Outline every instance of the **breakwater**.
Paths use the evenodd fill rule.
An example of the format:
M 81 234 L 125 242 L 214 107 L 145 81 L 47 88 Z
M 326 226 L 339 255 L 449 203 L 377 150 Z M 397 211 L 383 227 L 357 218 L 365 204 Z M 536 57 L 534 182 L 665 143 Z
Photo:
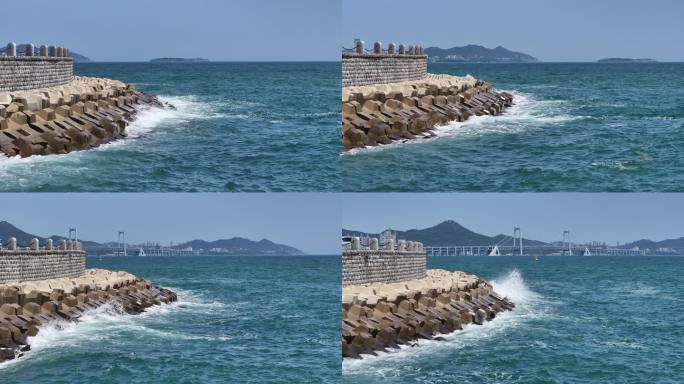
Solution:
M 513 309 L 514 305 L 511 301 L 498 295 L 487 281 L 460 271 L 427 270 L 425 264 L 425 254 L 419 242 L 400 242 L 404 245 L 394 247 L 394 240 L 380 246 L 377 239 L 371 239 L 371 246 L 360 251 L 359 238 L 352 238 L 351 244 L 342 253 L 343 264 L 342 319 L 342 356 L 350 358 L 360 358 L 362 354 L 372 354 L 398 347 L 402 344 L 409 344 L 419 339 L 439 339 L 439 334 L 447 334 L 461 329 L 469 323 L 480 325 L 494 318 L 497 313 Z M 414 261 L 421 258 L 422 262 Z
M 395 51 L 392 43 L 385 52 L 377 42 L 372 52 L 368 54 L 359 40 L 354 53 L 343 53 L 342 128 L 342 142 L 344 150 L 391 143 L 395 141 L 432 137 L 434 127 L 453 121 L 464 121 L 472 116 L 497 115 L 514 102 L 511 93 L 492 91 L 492 85 L 469 76 L 436 75 L 427 73 L 427 58 L 423 57 L 421 46 L 406 54 L 388 54 Z M 345 57 L 349 61 L 346 68 L 344 64 Z M 406 60 L 413 60 L 409 66 Z
M 40 326 L 57 321 L 78 321 L 85 311 L 107 304 L 112 304 L 122 313 L 137 314 L 154 305 L 178 300 L 174 292 L 153 285 L 150 281 L 125 272 L 115 272 L 99 269 L 85 269 L 85 253 L 80 242 L 73 240 L 63 240 L 55 247 L 49 238 L 42 247 L 37 239 L 32 240 L 29 247 L 18 247 L 16 238 L 10 238 L 6 248 L 0 247 L 0 362 L 18 357 L 30 349 L 28 338 L 37 334 Z
M 137 91 L 134 86 L 109 79 L 72 76 L 73 64 L 67 50 L 59 47 L 49 51 L 47 57 L 41 56 L 16 56 L 16 48 L 8 47 L 8 55 L 0 57 L 0 153 L 10 156 L 22 156 L 60 154 L 91 148 L 126 136 L 126 126 L 134 120 L 139 109 L 146 107 L 173 108 L 173 106 L 161 102 L 154 96 Z
M 62 321 L 77 322 L 84 312 L 106 304 L 114 305 L 121 313 L 136 314 L 140 313 L 150 306 L 177 301 L 176 293 L 154 285 L 148 280 L 123 272 L 115 272 L 104 270 L 86 269 L 81 277 L 73 278 L 61 278 L 24 282 L 10 282 L 0 285 L 0 362 L 22 356 L 30 347 L 28 338 L 37 335 L 41 325 Z

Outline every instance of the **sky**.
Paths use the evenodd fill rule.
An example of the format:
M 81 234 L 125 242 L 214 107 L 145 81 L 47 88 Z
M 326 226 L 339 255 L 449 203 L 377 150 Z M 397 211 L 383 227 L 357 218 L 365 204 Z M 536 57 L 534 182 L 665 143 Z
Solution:
M 376 233 L 388 228 L 402 230 L 426 228 L 450 219 L 475 232 L 491 236 L 499 234 L 512 234 L 514 226 L 520 226 L 524 237 L 548 242 L 561 240 L 563 230 L 570 230 L 572 242 L 599 241 L 614 244 L 618 241 L 622 244 L 646 238 L 656 241 L 684 237 L 684 194 L 645 194 L 631 193 L 615 194 L 609 193 L 587 194 L 544 193 L 532 194 L 493 194 L 489 193 L 453 194 L 345 194 L 342 198 L 343 211 L 342 220 L 345 229 Z
M 159 57 L 201 57 L 216 61 L 339 61 L 339 39 L 341 28 L 341 0 L 155 0 L 124 0 L 108 1 L 76 0 L 57 1 L 51 0 L 23 0 L 19 1 L 4 1 L 0 9 L 0 36 L 6 41 L 0 42 L 3 46 L 13 40 L 17 44 L 31 42 L 35 45 L 60 45 L 98 61 L 145 61 Z
M 537 0 L 499 0 L 477 1 L 449 0 L 424 0 L 419 2 L 404 0 L 344 0 L 342 7 L 342 46 L 352 47 L 354 38 L 360 38 L 368 44 L 379 40 L 385 45 L 390 42 L 447 48 L 472 44 L 493 48 L 500 45 L 512 50 L 529 54 L 543 61 L 592 61 L 609 57 L 652 58 L 661 61 L 684 61 L 684 1 L 678 0 L 571 0 L 559 1 Z
M 0 220 L 8 221 L 24 231 L 38 236 L 67 235 L 69 227 L 76 227 L 80 239 L 100 242 L 115 241 L 119 230 L 125 231 L 127 242 L 136 243 L 151 241 L 167 244 L 172 240 L 175 244 L 195 239 L 212 240 L 225 239 L 237 236 L 257 241 L 266 238 L 277 243 L 293 246 L 309 254 L 339 254 L 340 221 L 339 195 L 330 194 L 288 193 L 251 194 L 225 193 L 154 194 L 150 193 L 120 194 L 50 194 L 46 193 L 18 194 L 3 193 L 0 197 Z

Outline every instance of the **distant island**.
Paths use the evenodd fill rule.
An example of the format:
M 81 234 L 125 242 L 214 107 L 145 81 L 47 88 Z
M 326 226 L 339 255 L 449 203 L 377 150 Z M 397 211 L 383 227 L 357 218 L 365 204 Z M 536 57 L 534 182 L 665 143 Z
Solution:
M 606 58 L 596 61 L 599 63 L 657 63 L 657 61 L 653 59 L 647 58 Z
M 70 55 L 75 63 L 84 62 L 92 62 L 91 59 L 78 53 L 71 51 Z M 27 44 L 21 44 L 17 46 L 17 55 L 21 56 L 25 55 Z M 7 48 L 8 47 L 4 46 L 0 48 L 0 55 L 6 54 Z M 34 47 L 37 56 L 40 45 Z
M 466 62 L 483 63 L 521 63 L 540 62 L 537 58 L 524 53 L 511 51 L 501 46 L 491 49 L 477 45 L 468 45 L 461 47 L 454 47 L 446 49 L 435 47 L 429 47 L 424 50 L 426 55 L 428 55 L 430 62 L 436 63 L 445 62 L 451 62 L 462 63 Z
M 204 58 L 156 58 L 149 61 L 152 63 L 192 63 L 209 62 L 209 60 Z
M 205 255 L 238 255 L 242 256 L 285 255 L 304 255 L 303 251 L 287 245 L 278 244 L 266 239 L 255 241 L 239 237 L 212 241 L 194 240 L 171 246 L 165 248 L 177 250 L 191 250 L 194 254 Z M 0 244 L 6 244 L 8 237 L 15 237 L 19 246 L 28 246 L 33 238 L 39 239 L 40 243 L 44 243 L 48 239 L 52 239 L 55 243 L 68 238 L 56 235 L 45 237 L 28 233 L 5 221 L 0 221 Z M 90 256 L 111 254 L 117 246 L 116 242 L 101 243 L 79 239 Z M 144 247 L 157 248 L 161 246 L 157 244 L 143 244 Z M 129 248 L 131 256 L 137 254 L 137 248 Z M 128 247 L 135 247 L 129 243 Z

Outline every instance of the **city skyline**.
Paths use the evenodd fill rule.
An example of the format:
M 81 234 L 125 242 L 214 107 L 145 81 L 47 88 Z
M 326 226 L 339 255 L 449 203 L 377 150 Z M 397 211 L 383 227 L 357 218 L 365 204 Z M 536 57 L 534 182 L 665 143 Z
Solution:
M 511 235 L 515 226 L 521 227 L 524 238 L 547 242 L 560 241 L 564 230 L 569 230 L 573 243 L 604 242 L 610 245 L 624 244 L 643 239 L 659 241 L 684 237 L 684 230 L 680 223 L 684 213 L 684 196 L 672 194 L 592 194 L 570 193 L 538 194 L 511 193 L 507 194 L 485 193 L 470 194 L 466 193 L 449 194 L 439 193 L 422 194 L 418 193 L 403 193 L 378 196 L 371 194 L 343 195 L 342 204 L 345 208 L 342 214 L 343 229 L 377 233 L 389 228 L 396 230 L 423 229 L 436 225 L 446 220 L 453 220 L 472 231 L 489 236 L 501 234 Z
M 340 3 L 331 1 L 299 0 L 284 2 L 273 0 L 255 0 L 248 2 L 228 2 L 217 0 L 143 2 L 128 0 L 117 1 L 116 6 L 107 7 L 106 12 L 84 0 L 73 0 L 67 6 L 63 3 L 45 0 L 28 0 L 3 4 L 2 11 L 5 16 L 0 24 L 0 35 L 8 41 L 0 42 L 0 46 L 12 41 L 18 44 L 27 43 L 64 46 L 95 61 L 145 61 L 161 57 L 201 57 L 216 61 L 330 61 L 339 60 Z M 26 27 L 26 18 L 18 15 L 30 15 L 31 27 Z
M 684 51 L 675 49 L 684 37 L 684 26 L 681 22 L 681 16 L 684 12 L 684 2 L 672 0 L 656 0 L 648 3 L 648 12 L 644 12 L 644 2 L 631 0 L 625 1 L 611 0 L 596 2 L 585 0 L 569 2 L 551 2 L 540 0 L 507 1 L 496 0 L 485 3 L 454 1 L 426 1 L 416 8 L 406 0 L 381 0 L 370 2 L 347 0 L 342 5 L 342 46 L 351 47 L 354 38 L 360 38 L 368 43 L 375 41 L 415 44 L 445 48 L 475 44 L 493 48 L 500 45 L 511 50 L 529 54 L 543 61 L 559 62 L 570 61 L 594 61 L 608 57 L 651 58 L 661 61 L 684 61 Z M 376 22 L 380 14 L 384 19 L 398 21 L 408 16 L 407 9 L 412 9 L 410 15 L 415 28 L 387 28 L 386 24 Z
M 339 224 L 341 219 L 337 210 L 327 212 L 327 208 L 337 204 L 335 194 L 300 193 L 258 194 L 219 194 L 203 193 L 181 194 L 166 193 L 158 194 L 85 194 L 65 195 L 48 193 L 32 195 L 20 194 L 6 194 L 3 198 L 3 211 L 0 215 L 0 221 L 7 221 L 22 230 L 38 236 L 67 235 L 70 227 L 77 228 L 79 239 L 103 243 L 117 240 L 118 231 L 125 230 L 127 243 L 134 244 L 151 241 L 166 245 L 172 242 L 176 244 L 196 239 L 211 241 L 236 237 L 242 237 L 257 241 L 265 238 L 273 242 L 297 248 L 308 254 L 337 254 L 339 250 Z

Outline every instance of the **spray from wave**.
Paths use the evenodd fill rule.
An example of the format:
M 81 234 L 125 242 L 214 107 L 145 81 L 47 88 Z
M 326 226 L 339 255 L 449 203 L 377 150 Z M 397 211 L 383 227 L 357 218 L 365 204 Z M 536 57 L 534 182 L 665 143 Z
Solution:
M 203 295 L 190 291 L 172 288 L 178 295 L 178 302 L 150 307 L 145 312 L 135 315 L 126 314 L 122 307 L 116 302 L 109 302 L 103 305 L 85 312 L 77 323 L 60 320 L 54 321 L 40 326 L 37 336 L 27 338 L 31 348 L 23 357 L 0 364 L 1 369 L 32 359 L 40 359 L 47 358 L 54 353 L 67 353 L 70 348 L 80 349 L 94 343 L 101 343 L 111 340 L 124 339 L 135 333 L 138 337 L 143 335 L 168 341 L 179 340 L 195 340 L 203 342 L 216 342 L 216 340 L 230 340 L 229 335 L 196 335 L 165 330 L 155 324 L 163 323 L 166 316 L 177 316 L 178 312 L 195 313 L 209 313 L 224 310 L 224 304 L 219 302 L 206 300 Z
M 392 372 L 408 360 L 413 361 L 417 359 L 432 359 L 437 354 L 447 354 L 460 349 L 476 346 L 486 340 L 504 335 L 508 330 L 523 326 L 526 322 L 546 316 L 545 311 L 536 304 L 541 301 L 541 296 L 528 287 L 520 271 L 515 269 L 490 282 L 498 294 L 509 298 L 516 304 L 516 308 L 510 312 L 504 312 L 497 314 L 496 318 L 481 325 L 467 325 L 461 330 L 444 335 L 440 335 L 441 340 L 421 340 L 413 346 L 401 346 L 399 350 L 384 352 L 379 352 L 377 356 L 368 355 L 359 360 L 345 359 L 342 364 L 343 372 L 350 374 L 356 373 L 371 374 L 375 376 L 392 376 Z
M 223 118 L 225 114 L 217 113 L 217 104 L 210 102 L 202 102 L 196 96 L 191 95 L 187 96 L 159 96 L 160 101 L 173 105 L 176 109 L 165 109 L 147 106 L 140 107 L 135 120 L 128 125 L 126 129 L 128 136 L 122 139 L 101 145 L 91 150 L 79 151 L 63 154 L 42 156 L 38 155 L 22 158 L 18 156 L 8 157 L 0 154 L 0 171 L 4 168 L 11 168 L 24 165 L 28 167 L 46 162 L 76 159 L 91 151 L 105 151 L 135 143 L 137 139 L 156 132 L 161 132 L 165 129 L 183 129 L 186 123 L 196 120 L 203 120 Z
M 519 270 L 515 269 L 501 277 L 491 281 L 495 292 L 502 296 L 506 296 L 516 304 L 526 303 L 533 299 L 539 298 L 538 294 L 529 289 L 524 280 Z

